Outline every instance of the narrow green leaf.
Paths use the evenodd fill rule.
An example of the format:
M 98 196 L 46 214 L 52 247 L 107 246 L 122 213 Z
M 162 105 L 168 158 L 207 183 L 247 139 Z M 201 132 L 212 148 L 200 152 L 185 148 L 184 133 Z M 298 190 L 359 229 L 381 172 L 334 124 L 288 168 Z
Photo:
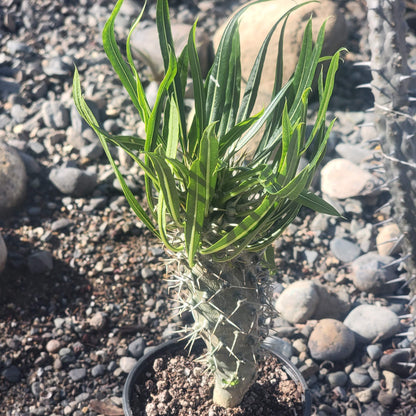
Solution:
M 341 214 L 330 204 L 315 194 L 311 192 L 307 191 L 302 191 L 299 195 L 295 200 L 297 202 L 317 212 L 334 216 L 341 216 Z
M 160 189 L 159 191 L 163 194 L 167 207 L 172 218 L 175 222 L 177 227 L 182 228 L 183 226 L 180 213 L 180 204 L 179 197 L 176 186 L 175 180 L 169 167 L 164 159 L 158 155 L 154 153 L 147 153 L 148 158 L 149 158 L 154 166 L 156 172 L 158 177 Z
M 139 112 L 139 114 L 142 113 L 142 108 L 138 100 L 135 77 L 132 73 L 128 64 L 124 60 L 116 41 L 114 33 L 114 25 L 115 19 L 122 5 L 123 0 L 118 0 L 111 14 L 104 27 L 102 37 L 104 50 L 120 80 L 128 93 L 134 105 Z
M 159 194 L 158 207 L 158 222 L 161 241 L 165 244 L 167 248 L 173 252 L 179 252 L 183 250 L 183 245 L 175 246 L 170 243 L 167 231 L 166 210 L 166 206 L 163 193 Z
M 175 159 L 177 154 L 178 149 L 179 135 L 179 117 L 178 110 L 175 99 L 170 99 L 170 107 L 167 125 L 168 126 L 167 139 L 166 151 L 165 152 L 167 158 Z M 167 115 L 165 112 L 165 118 Z
M 115 163 L 107 144 L 106 138 L 101 134 L 99 130 L 95 130 L 112 167 L 121 185 L 124 194 L 130 206 L 137 216 L 148 228 L 151 231 L 159 238 L 160 238 L 159 234 L 153 222 L 137 201 L 125 182 L 123 177 Z M 73 82 L 73 94 L 74 102 L 80 114 L 89 125 L 93 128 L 98 125 L 97 121 L 92 112 L 87 105 L 82 95 L 79 74 L 75 67 Z
M 205 93 L 202 77 L 201 69 L 195 41 L 195 31 L 197 22 L 195 22 L 189 34 L 188 41 L 188 50 L 191 73 L 193 84 L 195 108 L 195 137 L 198 138 L 202 137 L 202 134 L 206 127 L 205 102 L 206 102 Z M 195 143 L 189 144 L 188 152 L 192 155 L 196 149 L 197 145 L 196 140 Z
M 272 208 L 276 198 L 274 195 L 267 195 L 259 207 L 252 212 L 245 218 L 242 221 L 223 237 L 215 243 L 208 247 L 200 250 L 201 254 L 212 254 L 225 249 L 243 238 L 248 237 L 250 233 L 255 233 L 256 228 L 260 222 L 268 213 Z
M 186 205 L 185 238 L 185 247 L 190 268 L 194 265 L 194 260 L 196 252 L 198 251 L 201 237 L 201 233 L 203 229 L 206 206 L 205 207 L 206 202 L 205 197 L 206 193 L 204 179 L 202 174 L 199 160 L 197 160 L 192 163 L 189 174 L 189 180 Z
M 146 124 L 151 111 L 140 79 L 134 64 L 131 52 L 131 48 L 130 43 L 132 34 L 139 23 L 140 22 L 147 4 L 147 0 L 145 0 L 144 4 L 141 11 L 139 15 L 132 25 L 127 38 L 126 43 L 126 53 L 130 68 L 134 76 L 136 83 L 136 92 L 138 103 L 140 107 L 139 112 L 141 118 Z

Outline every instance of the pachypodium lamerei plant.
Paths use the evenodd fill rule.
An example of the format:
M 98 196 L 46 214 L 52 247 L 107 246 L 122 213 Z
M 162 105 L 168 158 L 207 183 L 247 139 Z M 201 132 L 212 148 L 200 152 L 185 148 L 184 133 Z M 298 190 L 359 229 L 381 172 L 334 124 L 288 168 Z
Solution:
M 258 353 L 265 331 L 258 321 L 269 305 L 264 296 L 268 285 L 259 278 L 261 259 L 273 257 L 272 243 L 295 218 L 302 205 L 326 214 L 338 215 L 336 209 L 307 189 L 322 158 L 333 122 L 326 124 L 326 111 L 332 92 L 341 50 L 330 57 L 321 57 L 325 28 L 323 24 L 314 43 L 312 39 L 311 21 L 307 22 L 297 68 L 290 80 L 282 86 L 282 68 L 284 64 L 282 53 L 284 27 L 291 10 L 275 23 L 261 47 L 242 95 L 240 58 L 239 19 L 249 5 L 241 9 L 228 24 L 207 77 L 203 81 L 195 43 L 196 22 L 192 27 L 187 44 L 177 59 L 172 38 L 167 0 L 158 0 L 156 21 L 165 71 L 154 106 L 150 108 L 138 73 L 135 68 L 130 47 L 130 36 L 142 17 L 143 11 L 134 23 L 127 37 L 125 59 L 117 45 L 114 34 L 115 19 L 124 0 L 119 0 L 103 30 L 103 44 L 108 57 L 145 125 L 146 137 L 114 136 L 102 129 L 82 97 L 79 75 L 75 70 L 73 89 L 75 103 L 81 115 L 97 134 L 133 211 L 178 260 L 177 282 L 180 300 L 185 308 L 192 312 L 194 319 L 190 340 L 202 337 L 207 347 L 206 361 L 215 374 L 214 403 L 226 407 L 237 406 L 256 378 Z M 257 114 L 252 114 L 268 44 L 278 23 L 282 24 L 273 97 L 265 109 Z M 111 144 L 120 147 L 144 170 L 147 210 L 136 199 L 126 184 L 110 151 Z M 308 102 L 313 81 L 318 71 L 317 88 L 320 106 L 311 130 L 306 129 Z M 189 72 L 193 82 L 195 113 L 188 126 L 184 102 L 185 86 Z M 248 161 L 244 157 L 244 146 L 258 134 L 262 135 L 254 155 Z M 300 169 L 300 160 L 307 150 L 311 155 L 306 166 Z M 325 77 L 319 68 L 322 61 L 330 61 Z

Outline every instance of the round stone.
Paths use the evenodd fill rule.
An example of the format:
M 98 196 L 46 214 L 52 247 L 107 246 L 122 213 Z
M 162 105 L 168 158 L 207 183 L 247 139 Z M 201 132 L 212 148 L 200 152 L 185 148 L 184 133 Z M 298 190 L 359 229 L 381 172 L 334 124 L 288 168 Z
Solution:
M 107 319 L 106 314 L 105 314 L 101 312 L 97 312 L 89 319 L 89 323 L 93 329 L 99 330 L 103 329 L 106 324 Z
M 52 254 L 48 251 L 40 251 L 33 254 L 28 257 L 28 265 L 29 271 L 33 274 L 46 274 L 52 271 L 53 267 L 53 259 Z
M 21 158 L 18 153 L 14 148 L 10 147 L 3 142 L 0 142 L 0 216 L 4 216 L 10 212 L 14 208 L 18 206 L 25 199 L 27 178 L 25 166 Z
M 397 275 L 394 270 L 385 266 L 392 262 L 395 258 L 388 256 L 382 256 L 376 252 L 372 251 L 361 256 L 354 260 L 351 265 L 351 276 L 355 287 L 362 291 L 374 293 L 380 293 L 381 291 L 385 291 L 391 286 L 391 290 L 395 287 L 388 284 L 386 288 L 386 282 L 397 277 Z
M 51 339 L 46 345 L 46 350 L 50 353 L 55 353 L 59 351 L 61 347 L 59 340 L 53 339 Z
M 128 345 L 128 350 L 133 357 L 137 359 L 141 357 L 143 354 L 145 347 L 145 340 L 141 337 L 139 337 Z
M 125 356 L 120 359 L 120 366 L 121 370 L 125 373 L 129 373 L 134 367 L 137 362 L 138 361 L 134 358 Z
M 99 377 L 104 375 L 106 368 L 103 364 L 96 364 L 91 370 L 91 375 L 94 377 Z
M 353 333 L 341 322 L 334 319 L 322 319 L 314 328 L 309 338 L 308 345 L 311 355 L 314 359 L 336 361 L 343 360 L 350 356 L 354 350 L 355 346 L 355 338 Z
M 359 372 L 353 371 L 350 375 L 349 377 L 352 384 L 356 386 L 363 387 L 368 385 L 371 381 L 371 379 L 369 375 L 367 374 L 363 374 Z
M 20 370 L 17 366 L 13 365 L 3 370 L 2 375 L 8 382 L 12 383 L 16 383 L 20 381 L 21 379 L 21 372 Z
M 335 371 L 337 372 L 329 373 L 327 376 L 328 381 L 332 389 L 333 388 L 339 386 L 343 386 L 347 383 L 348 379 L 348 377 L 346 373 L 342 371 Z
M 351 311 L 345 319 L 344 324 L 355 333 L 357 340 L 362 343 L 369 344 L 376 338 L 379 340 L 386 339 L 392 336 L 400 330 L 400 323 L 396 314 L 387 308 L 373 305 L 360 305 Z
M 369 194 L 375 186 L 377 182 L 376 178 L 367 171 L 362 169 L 351 161 L 339 158 L 340 159 L 333 159 L 324 166 L 321 171 L 321 188 L 322 192 L 332 198 L 343 199 Z
M 376 360 L 382 356 L 383 352 L 383 351 L 380 345 L 378 344 L 370 344 L 372 345 L 368 345 L 366 349 L 368 355 L 372 360 Z
M 86 196 L 92 192 L 97 183 L 97 177 L 94 175 L 80 169 L 73 167 L 60 167 L 62 168 L 52 169 L 49 175 L 49 178 L 56 188 L 62 192 L 62 193 L 78 197 Z
M 353 242 L 345 239 L 336 237 L 330 243 L 330 248 L 332 252 L 336 258 L 343 262 L 351 262 L 359 256 L 361 250 L 359 246 Z
M 85 368 L 76 368 L 69 371 L 69 376 L 74 382 L 79 381 L 85 378 L 87 374 L 87 372 Z
M 400 237 L 401 233 L 398 225 L 394 223 L 390 223 L 380 228 L 377 235 L 376 240 L 376 244 L 378 253 L 382 256 L 389 256 L 398 252 L 400 248 L 400 244 L 396 244 L 396 240 Z
M 319 302 L 319 296 L 314 283 L 310 281 L 305 280 L 296 282 L 287 287 L 280 295 L 275 304 L 276 309 L 282 316 L 286 320 L 291 323 L 304 323 L 312 316 Z

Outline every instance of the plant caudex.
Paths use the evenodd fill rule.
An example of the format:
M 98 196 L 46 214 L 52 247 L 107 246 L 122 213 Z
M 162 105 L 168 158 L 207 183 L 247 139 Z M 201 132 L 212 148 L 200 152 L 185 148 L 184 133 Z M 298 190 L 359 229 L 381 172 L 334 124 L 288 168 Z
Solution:
M 325 26 L 321 27 L 316 42 L 312 41 L 311 20 L 307 23 L 297 67 L 289 81 L 282 86 L 283 48 L 283 34 L 289 13 L 301 6 L 294 7 L 277 21 L 263 42 L 242 95 L 240 90 L 241 78 L 239 31 L 239 18 L 249 6 L 244 7 L 235 15 L 226 28 L 208 76 L 203 81 L 195 41 L 196 22 L 192 27 L 187 44 L 180 54 L 176 55 L 172 38 L 167 0 L 158 0 L 156 21 L 165 70 L 153 108 L 148 104 L 138 72 L 135 68 L 130 47 L 130 38 L 143 13 L 135 21 L 127 37 L 125 60 L 115 40 L 114 23 L 123 1 L 119 0 L 103 30 L 103 45 L 107 55 L 145 125 L 146 138 L 110 135 L 98 123 L 82 96 L 78 71 L 74 74 L 73 95 L 78 111 L 97 134 L 133 211 L 179 260 L 179 272 L 176 279 L 184 307 L 191 311 L 195 320 L 191 341 L 200 336 L 207 345 L 207 361 L 215 374 L 214 402 L 225 407 L 237 406 L 256 377 L 258 349 L 265 330 L 259 326 L 259 318 L 267 309 L 264 284 L 259 277 L 260 257 L 272 258 L 271 244 L 296 217 L 302 205 L 325 214 L 338 215 L 335 209 L 308 189 L 318 165 L 323 156 L 333 121 L 326 127 L 326 111 L 333 88 L 341 50 L 330 57 L 321 57 Z M 273 95 L 269 105 L 258 114 L 252 114 L 267 48 L 278 23 L 282 23 Z M 111 144 L 120 147 L 143 169 L 148 210 L 142 207 L 128 187 L 110 151 Z M 317 86 L 320 107 L 311 130 L 306 129 L 307 108 L 312 84 L 318 71 Z M 189 126 L 184 102 L 185 86 L 189 72 L 193 82 L 195 113 Z M 259 134 L 261 139 L 250 161 L 241 156 L 247 143 Z M 329 61 L 325 79 L 318 67 L 323 61 Z M 300 160 L 308 150 L 309 162 L 300 169 Z

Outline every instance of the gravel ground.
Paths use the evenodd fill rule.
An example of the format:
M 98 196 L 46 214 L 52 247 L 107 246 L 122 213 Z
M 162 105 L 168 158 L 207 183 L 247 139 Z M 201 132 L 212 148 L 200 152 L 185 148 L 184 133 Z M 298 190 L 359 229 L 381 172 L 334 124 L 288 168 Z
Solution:
M 125 94 L 111 71 L 102 49 L 100 33 L 114 3 L 106 0 L 51 1 L 47 0 L 1 0 L 0 17 L 0 138 L 20 151 L 28 173 L 27 196 L 21 207 L 0 222 L 0 230 L 8 248 L 8 261 L 0 279 L 0 415 L 121 415 L 121 392 L 128 370 L 146 349 L 169 337 L 184 324 L 191 322 L 189 316 L 172 317 L 173 302 L 169 298 L 166 280 L 167 257 L 161 245 L 136 219 L 127 206 L 113 175 L 92 133 L 83 125 L 72 104 L 71 93 L 73 62 L 77 63 L 86 95 L 103 118 L 107 129 L 115 133 L 141 130 Z M 334 201 L 348 220 L 324 219 L 305 210 L 276 245 L 278 272 L 275 278 L 278 292 L 297 279 L 319 279 L 323 284 L 343 286 L 350 296 L 350 304 L 370 303 L 395 308 L 399 315 L 405 313 L 405 308 L 387 297 L 358 291 L 350 280 L 350 261 L 345 261 L 331 242 L 335 239 L 352 240 L 362 254 L 375 249 L 376 222 L 389 218 L 389 210 L 378 210 L 388 198 L 387 192 L 371 192 L 366 196 Z M 376 361 L 369 361 L 365 347 L 359 348 L 349 360 L 336 364 L 313 360 L 302 347 L 314 324 L 292 325 L 292 332 L 276 331 L 285 342 L 299 340 L 292 352 L 292 359 L 303 371 L 313 392 L 314 409 L 318 415 L 415 415 L 415 387 L 411 381 L 403 381 L 400 392 L 386 406 L 370 388 L 377 380 L 379 392 L 381 372 Z M 357 126 L 368 121 L 372 100 L 370 92 L 354 87 L 370 81 L 369 72 L 352 64 L 368 58 L 364 7 L 361 1 L 338 1 L 349 23 L 348 54 L 338 76 L 331 110 L 338 118 L 327 159 L 339 157 L 338 143 L 351 144 L 350 153 L 357 154 L 360 138 Z M 241 1 L 171 1 L 172 21 L 190 23 L 200 12 L 200 25 L 209 36 Z M 329 385 L 327 374 L 338 371 L 350 376 L 354 369 L 375 367 L 370 380 L 362 386 L 349 381 L 342 385 Z M 126 161 L 122 166 L 139 196 L 143 185 L 141 176 Z M 120 20 L 125 29 L 138 8 L 132 1 L 126 1 L 124 14 Z M 399 339 L 389 339 L 379 347 L 384 351 L 401 343 Z M 65 178 L 72 178 L 72 182 L 59 182 L 59 169 L 66 169 Z M 143 20 L 154 19 L 155 7 L 150 6 Z M 374 161 L 366 166 L 377 176 L 377 165 Z M 69 194 L 63 194 L 56 186 L 71 188 Z M 353 248 L 342 246 L 341 253 Z

